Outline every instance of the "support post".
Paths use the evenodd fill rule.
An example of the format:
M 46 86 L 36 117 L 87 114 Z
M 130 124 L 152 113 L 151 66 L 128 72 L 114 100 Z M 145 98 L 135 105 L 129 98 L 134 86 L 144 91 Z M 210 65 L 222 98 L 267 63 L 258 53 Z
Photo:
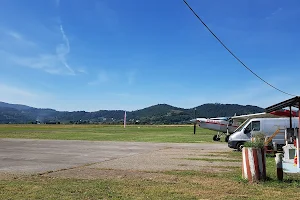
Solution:
M 277 151 L 277 143 L 275 142 L 273 142 L 273 149 L 276 153 Z
M 290 105 L 289 107 L 289 111 L 290 111 L 289 118 L 290 120 L 289 119 L 290 124 L 290 128 L 292 128 L 292 109 Z
M 296 144 L 297 160 L 297 170 L 299 170 L 300 166 L 300 155 L 299 157 L 300 153 L 300 147 L 299 149 L 300 145 L 300 139 L 299 141 L 300 137 L 300 101 L 299 99 L 298 106 L 299 104 L 298 113 L 299 122 L 298 125 L 298 132 L 296 138 Z
M 280 181 L 284 180 L 283 179 L 283 170 L 282 166 L 283 154 L 281 153 L 276 153 L 275 162 L 276 162 L 277 174 L 277 179 Z
M 194 119 L 196 119 L 196 106 L 194 109 Z M 194 124 L 194 135 L 196 132 L 196 121 Z

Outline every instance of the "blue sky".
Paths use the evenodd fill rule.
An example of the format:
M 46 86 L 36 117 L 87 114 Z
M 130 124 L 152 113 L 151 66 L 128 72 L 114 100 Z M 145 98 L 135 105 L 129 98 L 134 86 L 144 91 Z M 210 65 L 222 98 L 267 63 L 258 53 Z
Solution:
M 101 109 L 120 109 L 133 110 L 160 103 L 166 103 L 180 107 L 189 108 L 206 103 L 235 103 L 245 105 L 249 104 L 265 107 L 286 99 L 291 98 L 266 85 L 246 70 L 216 41 L 193 15 L 181 0 L 153 0 L 149 1 L 129 0 L 75 0 L 1 0 L 0 8 L 0 101 L 71 111 L 78 110 L 95 111 Z M 287 1 L 273 0 L 213 0 L 188 0 L 189 3 L 208 25 L 223 41 L 237 55 L 252 69 L 270 83 L 287 92 L 300 95 L 298 76 L 300 72 L 300 28 L 299 24 L 300 14 L 300 2 L 296 0 Z

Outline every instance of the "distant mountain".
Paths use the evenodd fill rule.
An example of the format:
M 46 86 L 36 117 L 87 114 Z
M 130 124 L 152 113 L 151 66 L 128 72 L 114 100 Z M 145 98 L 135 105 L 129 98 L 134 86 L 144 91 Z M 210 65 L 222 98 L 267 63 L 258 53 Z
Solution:
M 62 112 L 51 109 L 40 109 L 22 105 L 0 102 L 0 123 L 34 123 L 38 121 L 42 123 L 80 123 L 78 124 L 87 123 L 122 123 L 124 115 L 124 110 L 101 110 L 94 112 L 77 111 L 73 112 Z M 127 112 L 127 119 L 128 123 L 153 124 L 176 124 L 187 123 L 190 119 L 194 118 L 194 108 L 187 109 L 175 107 L 167 104 L 158 104 L 146 108 L 130 112 Z M 246 106 L 235 104 L 204 104 L 196 107 L 196 117 L 210 117 L 229 116 L 256 113 L 265 111 L 264 109 L 256 106 L 246 105 Z
M 212 104 L 204 104 L 200 106 L 196 107 L 197 111 L 201 116 L 206 117 L 210 117 L 227 116 L 242 115 L 255 113 L 264 112 L 264 109 L 256 106 L 248 105 L 244 106 L 236 104 L 221 104 L 216 103 Z
M 13 108 L 19 110 L 25 110 L 33 108 L 25 105 L 13 104 L 11 104 L 3 102 L 0 101 L 0 108 Z
M 158 116 L 167 115 L 173 113 L 178 113 L 186 111 L 184 110 L 186 109 L 176 107 L 166 104 L 159 104 L 152 106 L 142 109 L 134 111 L 130 114 L 132 114 L 136 117 L 141 118 L 141 117 Z

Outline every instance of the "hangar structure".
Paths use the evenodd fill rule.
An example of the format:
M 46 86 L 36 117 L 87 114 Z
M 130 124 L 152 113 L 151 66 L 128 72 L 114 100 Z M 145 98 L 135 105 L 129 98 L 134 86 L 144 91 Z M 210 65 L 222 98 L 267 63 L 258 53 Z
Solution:
M 287 173 L 300 173 L 300 133 L 299 129 L 300 125 L 300 98 L 299 96 L 295 96 L 295 97 L 273 105 L 266 108 L 265 111 L 268 113 L 289 107 L 290 113 L 289 117 L 290 119 L 290 127 L 286 127 L 285 134 L 286 145 L 283 148 L 284 152 L 283 163 L 282 162 L 283 171 Z M 298 110 L 298 119 L 299 117 L 298 127 L 296 127 L 292 128 L 292 107 L 297 108 Z

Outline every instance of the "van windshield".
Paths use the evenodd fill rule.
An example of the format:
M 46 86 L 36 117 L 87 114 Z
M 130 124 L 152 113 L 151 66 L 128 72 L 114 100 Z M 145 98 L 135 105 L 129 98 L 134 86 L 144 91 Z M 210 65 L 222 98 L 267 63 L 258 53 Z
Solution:
M 249 118 L 243 122 L 234 132 L 241 131 L 246 123 L 250 121 L 252 119 Z

